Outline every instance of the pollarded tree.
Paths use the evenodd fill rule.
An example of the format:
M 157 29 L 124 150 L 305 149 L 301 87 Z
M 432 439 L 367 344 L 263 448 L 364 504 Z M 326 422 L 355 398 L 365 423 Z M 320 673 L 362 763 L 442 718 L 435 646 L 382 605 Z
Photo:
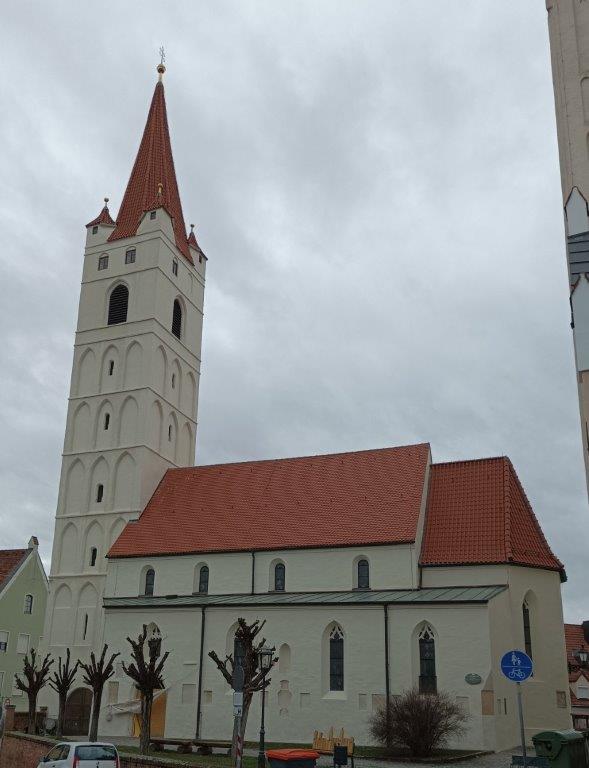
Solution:
M 123 661 L 123 669 L 126 675 L 133 680 L 141 696 L 140 754 L 147 754 L 149 750 L 152 708 L 155 690 L 160 690 L 164 688 L 162 673 L 164 665 L 169 655 L 168 651 L 161 657 L 161 636 L 156 627 L 148 633 L 147 625 L 143 625 L 142 631 L 137 640 L 127 639 L 132 649 L 131 655 L 133 662 L 127 666 Z M 148 656 L 146 659 L 145 650 L 146 640 Z
M 23 674 L 24 680 L 19 677 L 17 673 L 15 676 L 15 684 L 17 688 L 27 694 L 29 707 L 28 716 L 28 734 L 36 734 L 36 704 L 39 691 L 46 685 L 50 668 L 54 661 L 50 658 L 50 654 L 46 655 L 40 667 L 37 666 L 38 659 L 35 650 L 31 648 L 29 661 L 29 652 L 25 656 L 23 666 Z
M 235 634 L 234 654 L 228 654 L 222 662 L 215 651 L 210 651 L 208 655 L 214 662 L 225 679 L 234 690 L 235 676 L 235 671 L 238 664 L 243 667 L 243 705 L 239 731 L 237 727 L 237 719 L 234 724 L 231 755 L 235 757 L 238 735 L 240 736 L 243 744 L 249 710 L 254 692 L 265 691 L 271 682 L 266 673 L 260 668 L 259 651 L 265 644 L 265 638 L 255 640 L 267 622 L 256 620 L 249 626 L 244 618 L 238 618 L 238 627 Z M 270 668 L 278 661 L 278 657 L 273 655 Z M 234 659 L 236 650 L 239 654 L 239 660 Z
M 62 737 L 63 725 L 68 694 L 74 681 L 80 662 L 76 661 L 75 665 L 70 668 L 70 651 L 68 647 L 66 654 L 66 661 L 62 664 L 61 655 L 58 660 L 58 671 L 54 671 L 52 676 L 48 681 L 49 686 L 58 694 L 59 701 L 58 710 L 58 717 L 55 737 L 58 739 Z
M 112 677 L 115 673 L 113 662 L 120 654 L 119 652 L 112 654 L 108 662 L 104 662 L 109 645 L 105 644 L 99 660 L 97 662 L 94 652 L 91 652 L 90 659 L 90 663 L 86 663 L 80 662 L 80 668 L 84 671 L 83 680 L 93 691 L 93 697 L 92 712 L 89 736 L 89 741 L 97 741 L 98 725 L 102 695 L 104 686 L 108 679 Z

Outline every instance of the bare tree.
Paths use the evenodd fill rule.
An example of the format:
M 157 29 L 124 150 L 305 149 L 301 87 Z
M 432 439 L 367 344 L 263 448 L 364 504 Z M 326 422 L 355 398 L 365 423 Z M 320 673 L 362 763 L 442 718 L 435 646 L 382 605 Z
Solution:
M 151 715 L 154 696 L 154 691 L 164 688 L 162 673 L 164 665 L 169 655 L 167 651 L 161 658 L 161 637 L 159 630 L 153 632 L 148 639 L 147 625 L 143 625 L 142 631 L 137 640 L 127 639 L 132 649 L 131 655 L 133 662 L 127 666 L 123 661 L 123 669 L 126 675 L 132 679 L 141 694 L 140 754 L 148 754 L 150 740 Z M 147 639 L 148 658 L 145 657 L 145 645 Z
M 83 680 L 93 690 L 93 697 L 92 712 L 89 736 L 89 741 L 97 741 L 98 725 L 102 695 L 104 686 L 108 679 L 112 677 L 115 672 L 113 664 L 114 660 L 121 654 L 117 652 L 111 655 L 109 662 L 104 662 L 109 645 L 105 644 L 99 660 L 97 662 L 94 652 L 91 652 L 90 659 L 90 663 L 86 663 L 80 662 L 80 668 L 84 671 Z
M 61 655 L 58 660 L 58 671 L 54 671 L 52 676 L 48 681 L 49 686 L 58 694 L 59 701 L 58 710 L 58 718 L 55 736 L 59 739 L 62 735 L 67 700 L 68 694 L 74 681 L 80 662 L 77 660 L 74 666 L 70 669 L 70 651 L 68 647 L 66 654 L 66 661 L 62 664 Z
M 17 688 L 27 694 L 29 707 L 28 718 L 28 734 L 36 734 L 36 705 L 38 693 L 46 684 L 50 668 L 54 661 L 50 658 L 50 654 L 46 655 L 40 667 L 37 666 L 37 656 L 35 650 L 31 648 L 29 661 L 29 652 L 25 656 L 23 666 L 23 673 L 24 681 L 18 675 L 15 675 L 15 683 Z
M 238 618 L 238 627 L 235 634 L 235 648 L 240 650 L 240 658 L 237 663 L 233 654 L 228 654 L 222 662 L 215 651 L 210 651 L 208 655 L 215 663 L 218 669 L 230 686 L 234 689 L 234 677 L 236 664 L 240 662 L 244 673 L 243 696 L 243 707 L 239 730 L 235 721 L 234 725 L 231 756 L 235 757 L 238 735 L 244 738 L 249 710 L 254 693 L 265 690 L 271 681 L 260 668 L 258 651 L 265 645 L 265 638 L 256 640 L 266 622 L 255 621 L 249 626 L 244 618 Z M 278 662 L 278 657 L 273 656 L 271 666 Z

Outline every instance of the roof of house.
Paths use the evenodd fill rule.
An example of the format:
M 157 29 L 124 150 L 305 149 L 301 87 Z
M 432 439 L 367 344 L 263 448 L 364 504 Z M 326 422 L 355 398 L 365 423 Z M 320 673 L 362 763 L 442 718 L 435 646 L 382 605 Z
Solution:
M 430 566 L 447 565 L 511 563 L 560 571 L 564 578 L 564 567 L 551 551 L 510 460 L 504 457 L 438 464 L 432 466 L 426 521 L 420 561 L 422 565 Z
M 179 191 L 175 171 L 169 131 L 163 82 L 159 80 L 156 84 L 140 146 L 118 214 L 115 228 L 107 240 L 111 241 L 132 236 L 136 234 L 144 213 L 155 208 L 165 208 L 172 220 L 176 245 L 186 259 L 193 264 L 189 248 Z
M 0 550 L 0 593 L 29 553 L 30 549 L 9 549 L 7 550 Z
M 227 464 L 168 470 L 138 521 L 128 524 L 109 552 L 109 557 L 124 557 L 202 552 L 239 551 L 402 543 L 414 542 L 416 536 L 430 452 L 428 443 L 409 446 L 338 454 Z
M 582 625 L 580 624 L 570 624 L 564 623 L 565 638 L 565 642 L 567 657 L 567 661 L 571 664 L 575 665 L 578 663 L 572 653 L 577 650 L 586 645 Z

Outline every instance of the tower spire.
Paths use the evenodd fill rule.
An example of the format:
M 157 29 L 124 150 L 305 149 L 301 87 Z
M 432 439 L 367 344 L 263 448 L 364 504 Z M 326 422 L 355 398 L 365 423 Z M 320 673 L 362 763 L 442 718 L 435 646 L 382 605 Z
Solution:
M 175 171 L 168 125 L 166 104 L 162 76 L 165 71 L 163 61 L 165 57 L 162 48 L 161 63 L 157 65 L 158 77 L 139 149 L 117 217 L 115 229 L 109 237 L 109 241 L 130 237 L 136 234 L 144 213 L 155 208 L 164 208 L 171 218 L 177 248 L 189 262 L 193 262 L 187 243 L 186 229 Z

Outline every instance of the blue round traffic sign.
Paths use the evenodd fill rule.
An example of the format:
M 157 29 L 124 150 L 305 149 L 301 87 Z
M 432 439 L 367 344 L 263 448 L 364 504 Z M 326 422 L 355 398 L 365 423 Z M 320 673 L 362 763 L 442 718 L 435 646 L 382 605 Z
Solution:
M 501 671 L 505 677 L 514 682 L 522 682 L 528 679 L 533 674 L 533 660 L 525 653 L 518 650 L 513 650 L 504 654 L 501 660 Z

